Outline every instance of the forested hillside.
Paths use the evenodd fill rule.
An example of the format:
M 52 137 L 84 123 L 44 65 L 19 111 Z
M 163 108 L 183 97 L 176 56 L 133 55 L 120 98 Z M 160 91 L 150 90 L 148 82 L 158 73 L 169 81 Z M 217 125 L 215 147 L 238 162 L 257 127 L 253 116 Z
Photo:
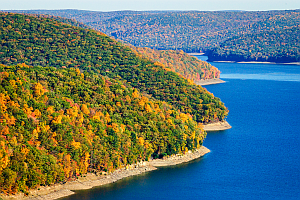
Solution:
M 168 50 L 154 50 L 154 49 L 130 46 L 133 49 L 144 56 L 158 62 L 162 63 L 166 68 L 171 70 L 180 74 L 186 78 L 192 80 L 196 82 L 200 80 L 211 79 L 220 77 L 220 71 L 215 67 L 208 63 L 204 61 L 199 60 L 194 57 L 187 54 L 182 51 Z
M 41 14 L 47 14 L 70 18 L 74 19 L 114 37 L 139 47 L 147 47 L 162 50 L 182 50 L 186 52 L 205 52 L 209 49 L 216 47 L 224 41 L 238 35 L 259 33 L 267 30 L 271 31 L 288 27 L 294 27 L 300 24 L 300 10 L 274 11 L 257 11 L 253 12 L 245 11 L 216 11 L 212 12 L 196 11 L 138 11 L 97 12 L 93 11 L 69 10 L 56 10 L 52 11 L 46 10 L 28 10 L 26 11 L 13 11 L 16 12 L 27 12 Z
M 294 27 L 281 30 L 273 31 L 267 31 L 257 34 L 251 34 L 243 35 L 239 37 L 235 37 L 226 41 L 220 45 L 220 47 L 213 49 L 208 55 L 209 61 L 263 61 L 280 63 L 295 62 L 300 62 L 300 27 Z
M 93 170 L 106 172 L 111 171 L 120 167 L 153 157 L 185 152 L 199 147 L 202 143 L 206 133 L 189 115 L 179 112 L 167 103 L 147 98 L 132 87 L 126 87 L 120 81 L 116 81 L 91 72 L 82 72 L 77 68 L 32 67 L 25 64 L 19 64 L 12 66 L 0 65 L 0 191 L 10 194 L 19 191 L 27 193 L 29 189 L 73 179 L 80 175 Z
M 208 63 L 204 61 L 199 60 L 187 54 L 182 51 L 162 50 L 161 51 L 148 48 L 139 48 L 132 45 L 125 43 L 132 49 L 133 49 L 147 58 L 157 61 L 161 63 L 171 70 L 180 74 L 186 78 L 195 81 L 214 78 L 219 78 L 221 72 L 216 68 Z M 83 28 L 88 28 L 88 26 L 75 20 L 58 16 L 54 16 L 55 12 L 48 13 L 54 15 L 36 14 L 29 14 L 37 17 L 43 17 L 52 18 L 59 21 L 73 26 L 77 26 Z
M 84 70 L 93 71 L 112 78 L 125 80 L 132 86 L 137 88 L 141 91 L 149 94 L 159 100 L 168 102 L 183 112 L 192 114 L 195 120 L 199 122 L 206 123 L 223 120 L 228 112 L 219 98 L 215 97 L 200 86 L 195 85 L 159 64 L 134 53 L 131 49 L 99 32 L 92 30 L 84 29 L 64 24 L 49 18 L 35 17 L 17 14 L 10 14 L 0 13 L 0 63 L 7 65 L 22 63 L 35 66 L 72 67 L 78 67 Z
M 29 189 L 60 182 L 71 180 L 88 171 L 109 172 L 131 163 L 169 155 L 186 152 L 200 147 L 205 137 L 201 122 L 205 123 L 224 120 L 228 111 L 221 101 L 201 87 L 171 71 L 160 63 L 152 61 L 134 52 L 129 48 L 97 31 L 79 28 L 48 18 L 14 14 L 0 13 L 0 92 L 0 190 L 8 195 L 20 191 L 27 194 Z

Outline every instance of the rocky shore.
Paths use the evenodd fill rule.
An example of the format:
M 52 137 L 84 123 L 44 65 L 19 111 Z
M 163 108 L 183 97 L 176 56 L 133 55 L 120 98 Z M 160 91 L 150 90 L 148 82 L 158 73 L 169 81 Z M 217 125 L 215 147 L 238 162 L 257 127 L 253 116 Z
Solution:
M 190 151 L 183 155 L 175 155 L 168 157 L 164 159 L 156 159 L 149 162 L 150 164 L 151 165 L 156 167 L 169 166 L 175 165 L 191 161 L 192 160 L 196 159 L 210 152 L 211 151 L 207 148 L 203 146 L 198 149 L 194 151 L 195 152 Z
M 63 184 L 56 184 L 51 186 L 41 187 L 35 190 L 30 190 L 29 194 L 26 198 L 22 192 L 16 195 L 5 196 L 3 194 L 0 198 L 3 198 L 5 200 L 52 200 L 68 196 L 74 194 L 76 190 L 81 190 L 90 189 L 94 187 L 116 182 L 117 181 L 127 177 L 136 175 L 158 169 L 156 167 L 175 165 L 190 161 L 198 158 L 211 151 L 202 145 L 200 148 L 194 151 L 190 151 L 183 155 L 175 155 L 162 159 L 156 159 L 149 161 L 142 162 L 135 164 L 127 166 L 123 169 L 119 169 L 111 173 L 104 175 L 89 173 L 81 177 L 74 181 L 67 182 Z
M 206 131 L 217 131 L 226 130 L 232 128 L 232 126 L 226 121 L 222 122 L 218 122 L 204 125 L 203 129 Z
M 195 84 L 203 86 L 206 85 L 217 84 L 221 83 L 225 83 L 226 82 L 218 78 L 214 78 L 216 79 L 211 79 L 196 81 Z

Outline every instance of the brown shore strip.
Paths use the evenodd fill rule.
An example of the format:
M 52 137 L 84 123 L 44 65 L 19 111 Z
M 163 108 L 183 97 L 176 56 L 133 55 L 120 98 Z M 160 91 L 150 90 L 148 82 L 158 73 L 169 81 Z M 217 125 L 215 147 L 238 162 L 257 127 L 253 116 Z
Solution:
M 209 79 L 197 81 L 196 80 L 195 84 L 203 86 L 206 85 L 217 84 L 221 83 L 225 83 L 226 82 L 218 78 L 214 78 L 216 79 Z
M 205 54 L 206 53 L 187 53 L 187 54 L 192 56 L 197 55 L 201 56 Z
M 223 63 L 233 63 L 248 64 L 272 64 L 287 65 L 300 65 L 300 62 L 296 62 L 284 63 L 268 62 L 262 61 L 238 61 L 240 62 L 232 61 L 212 61 L 210 62 Z
M 206 131 L 217 131 L 226 130 L 232 128 L 232 126 L 226 121 L 222 122 L 218 122 L 204 125 L 203 129 Z
M 203 146 L 199 147 L 201 148 L 195 150 L 194 152 L 190 151 L 183 155 L 173 155 L 165 159 L 156 159 L 149 162 L 150 164 L 151 165 L 156 167 L 169 166 L 175 165 L 191 161 L 192 160 L 199 158 L 206 154 L 210 152 L 211 151 L 207 148 Z
M 200 148 L 194 151 L 190 151 L 183 155 L 175 155 L 162 159 L 156 159 L 149 161 L 141 162 L 137 164 L 129 165 L 122 169 L 119 169 L 113 172 L 106 175 L 100 175 L 92 173 L 89 173 L 81 177 L 74 181 L 67 182 L 64 184 L 57 184 L 50 186 L 40 187 L 39 189 L 31 190 L 30 189 L 29 194 L 26 198 L 23 193 L 19 193 L 16 195 L 8 195 L 10 196 L 0 195 L 5 200 L 52 200 L 68 196 L 74 194 L 76 190 L 83 190 L 90 189 L 94 187 L 116 182 L 117 181 L 127 177 L 136 175 L 158 169 L 155 167 L 168 166 L 175 165 L 191 161 L 200 157 L 211 151 L 202 145 Z

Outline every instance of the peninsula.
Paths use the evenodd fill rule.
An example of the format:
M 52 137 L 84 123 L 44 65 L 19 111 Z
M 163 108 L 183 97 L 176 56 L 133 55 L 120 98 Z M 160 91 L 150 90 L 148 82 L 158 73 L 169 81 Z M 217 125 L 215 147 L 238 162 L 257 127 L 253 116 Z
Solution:
M 51 186 L 79 178 L 90 172 L 109 174 L 131 164 L 158 158 L 167 158 L 177 154 L 185 156 L 201 147 L 206 135 L 201 124 L 224 120 L 229 111 L 221 100 L 200 86 L 195 85 L 193 81 L 185 78 L 180 74 L 171 70 L 162 64 L 141 56 L 132 49 L 98 31 L 76 27 L 48 17 L 5 13 L 0 13 L 0 38 L 1 43 L 0 54 L 0 124 L 0 189 L 3 194 L 11 195 L 19 193 L 30 196 L 30 191 L 45 186 Z

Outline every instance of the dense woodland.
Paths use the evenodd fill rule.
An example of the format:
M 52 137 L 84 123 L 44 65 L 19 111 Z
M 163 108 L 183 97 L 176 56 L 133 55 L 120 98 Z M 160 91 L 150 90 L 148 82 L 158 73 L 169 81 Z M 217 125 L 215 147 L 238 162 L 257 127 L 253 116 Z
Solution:
M 48 18 L 16 14 L 0 13 L 0 83 L 0 188 L 2 192 L 9 194 L 19 191 L 27 193 L 28 189 L 69 180 L 89 171 L 109 172 L 120 167 L 143 160 L 147 160 L 151 157 L 155 158 L 195 149 L 201 145 L 206 134 L 201 127 L 203 123 L 223 121 L 229 111 L 220 100 L 204 89 L 167 68 L 162 64 L 151 60 L 97 31 L 76 27 Z
M 161 63 L 173 71 L 178 73 L 188 79 L 195 81 L 206 79 L 219 78 L 221 72 L 216 68 L 208 63 L 204 61 L 199 60 L 187 54 L 182 51 L 166 50 L 161 50 L 161 51 L 148 48 L 142 48 L 136 47 L 128 43 L 124 43 L 132 49 L 137 52 L 148 58 Z M 73 26 L 77 26 L 83 28 L 88 28 L 88 26 L 75 20 L 58 16 L 41 14 L 28 14 L 33 16 L 40 17 L 52 18 L 59 21 Z M 124 42 L 119 40 L 119 42 Z
M 139 54 L 134 53 L 131 49 L 99 32 L 92 30 L 75 27 L 57 21 L 53 19 L 47 18 L 27 16 L 18 14 L 8 14 L 2 13 L 0 20 L 0 63 L 7 65 L 11 65 L 21 63 L 36 66 L 71 67 L 78 67 L 84 70 L 92 71 L 111 78 L 126 80 L 128 84 L 146 93 L 159 100 L 168 102 L 173 105 L 182 112 L 193 114 L 194 119 L 198 122 L 206 123 L 223 120 L 228 112 L 221 101 L 203 88 L 194 84 L 189 80 L 167 69 L 161 64 L 145 58 Z
M 218 78 L 220 77 L 220 71 L 215 67 L 208 63 L 204 61 L 199 60 L 194 57 L 187 54 L 182 51 L 168 50 L 154 50 L 154 49 L 130 46 L 133 49 L 144 56 L 158 62 L 163 64 L 166 68 L 171 70 L 180 74 L 186 78 L 192 80 L 196 82 L 200 80 Z
M 224 42 L 218 47 L 210 51 L 208 55 L 209 61 L 258 61 L 282 63 L 293 62 L 300 62 L 300 25 L 299 27 L 287 28 L 287 29 L 272 31 L 267 31 L 257 34 L 250 34 L 234 37 Z
M 14 193 L 18 191 L 26 192 L 31 188 L 69 180 L 93 170 L 109 172 L 117 168 L 153 157 L 181 153 L 198 148 L 202 144 L 205 134 L 201 126 L 194 121 L 190 115 L 180 113 L 169 104 L 148 98 L 132 88 L 124 86 L 121 82 L 98 75 L 94 73 L 82 72 L 77 68 L 31 67 L 23 64 L 12 66 L 1 65 L 0 70 L 0 132 L 0 189 L 6 193 Z
M 285 28 L 298 26 L 300 22 L 300 10 L 274 11 L 257 11 L 253 12 L 243 11 L 216 11 L 212 12 L 196 11 L 127 11 L 105 12 L 86 11 L 76 10 L 39 10 L 37 11 L 31 10 L 16 12 L 27 12 L 39 14 L 47 14 L 74 19 L 109 35 L 139 47 L 147 47 L 160 50 L 182 50 L 186 52 L 207 52 L 207 50 L 217 47 L 222 42 L 235 36 L 278 30 Z

